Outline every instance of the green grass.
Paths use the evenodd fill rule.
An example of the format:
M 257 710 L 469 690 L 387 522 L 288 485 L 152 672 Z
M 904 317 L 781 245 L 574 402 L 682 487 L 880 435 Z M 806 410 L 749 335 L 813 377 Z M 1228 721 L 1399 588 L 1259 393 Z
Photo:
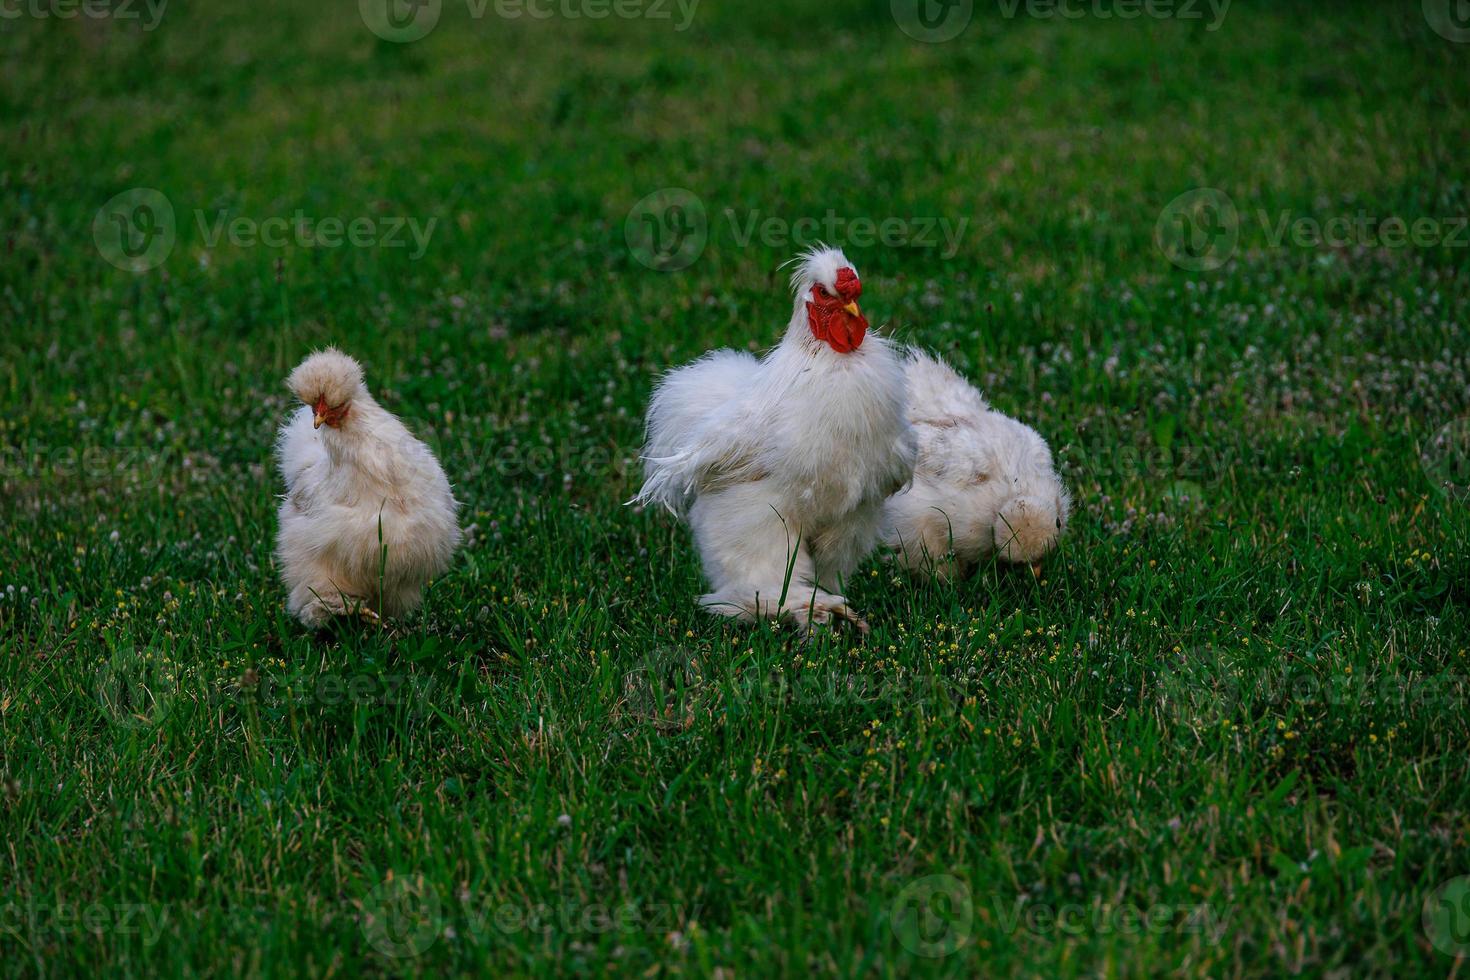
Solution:
M 0 20 L 0 446 L 0 966 L 7 975 L 408 972 L 975 975 L 1447 974 L 1458 965 L 1420 918 L 1440 883 L 1470 872 L 1470 510 L 1436 482 L 1464 454 L 1470 414 L 1470 250 L 1458 245 L 1272 244 L 1279 217 L 1434 219 L 1448 236 L 1469 211 L 1470 48 L 1432 32 L 1417 3 L 1235 2 L 1217 31 L 1191 21 L 1008 18 L 986 3 L 958 40 L 922 45 L 898 30 L 885 2 L 701 3 L 689 31 L 659 20 L 473 19 L 450 1 L 436 31 L 412 45 L 377 40 L 349 2 L 170 5 L 161 21 Z M 740 233 L 751 218 L 825 217 L 968 222 L 957 244 L 845 245 L 865 277 L 864 309 L 890 335 L 941 351 L 1055 446 L 1077 500 L 1070 536 L 1041 583 L 1002 567 L 950 585 L 909 578 L 875 555 L 847 591 L 874 627 L 868 640 L 735 625 L 699 613 L 700 573 L 688 534 L 664 514 L 631 510 L 643 406 L 658 372 L 716 346 L 773 343 L 790 311 L 779 266 L 802 242 Z M 471 537 L 420 613 L 387 634 L 352 626 L 315 638 L 287 618 L 274 567 L 273 431 L 289 407 L 281 379 L 306 351 L 331 341 L 362 358 L 377 395 L 435 445 L 463 500 Z M 208 243 L 219 212 L 259 222 L 300 212 L 312 218 L 411 218 L 432 230 L 426 249 Z M 176 211 L 177 242 L 159 267 L 136 274 L 104 262 L 92 238 L 97 210 L 131 187 L 157 188 Z M 1220 269 L 1171 266 L 1153 238 L 1166 204 L 1194 187 L 1218 187 L 1240 212 L 1239 247 Z M 708 245 L 685 270 L 644 267 L 624 239 L 630 207 L 661 187 L 689 188 L 709 215 Z

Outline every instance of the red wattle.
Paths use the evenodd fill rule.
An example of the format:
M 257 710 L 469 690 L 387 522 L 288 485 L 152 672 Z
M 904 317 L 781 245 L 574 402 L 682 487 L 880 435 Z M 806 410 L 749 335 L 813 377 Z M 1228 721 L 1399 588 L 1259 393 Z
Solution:
M 836 353 L 850 353 L 862 344 L 868 325 L 866 318 L 860 315 L 854 316 L 835 302 L 824 302 L 820 301 L 806 303 L 812 333 L 818 339 L 828 344 Z

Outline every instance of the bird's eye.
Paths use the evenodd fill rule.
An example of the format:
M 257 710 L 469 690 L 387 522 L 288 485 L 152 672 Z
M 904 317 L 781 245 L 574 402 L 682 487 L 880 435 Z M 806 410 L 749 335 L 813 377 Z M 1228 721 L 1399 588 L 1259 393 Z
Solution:
M 1059 516 L 1056 520 L 1056 529 L 1060 530 L 1062 526 Z

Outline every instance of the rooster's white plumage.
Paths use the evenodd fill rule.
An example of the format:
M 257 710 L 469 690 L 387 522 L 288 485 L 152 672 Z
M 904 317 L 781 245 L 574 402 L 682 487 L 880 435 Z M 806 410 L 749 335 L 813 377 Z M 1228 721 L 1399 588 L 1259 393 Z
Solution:
M 359 363 L 335 349 L 314 353 L 297 367 L 286 383 L 302 405 L 280 429 L 276 452 L 287 490 L 279 510 L 278 554 L 290 612 L 308 626 L 318 626 L 331 617 L 357 612 L 371 619 L 400 616 L 418 607 L 425 582 L 446 569 L 459 540 L 457 505 L 444 472 L 430 450 L 376 402 L 366 388 Z
M 880 337 L 867 335 L 867 322 L 856 305 L 862 283 L 841 250 L 818 247 L 799 257 L 792 279 L 795 306 L 783 340 L 762 359 L 731 350 L 718 350 L 665 376 L 654 393 L 648 415 L 644 483 L 636 502 L 656 502 L 689 520 L 712 591 L 699 600 L 709 612 L 740 618 L 789 617 L 805 628 L 840 618 L 867 627 L 841 593 L 842 583 L 881 540 L 884 500 L 911 479 L 915 448 L 904 410 L 904 375 L 899 355 Z
M 1056 471 L 1048 444 L 1034 429 L 991 408 L 978 390 L 945 363 L 919 350 L 908 350 L 905 362 L 909 418 L 918 439 L 918 456 L 912 486 L 888 500 L 886 540 L 908 567 L 931 569 L 944 578 L 963 571 L 992 553 L 1007 561 L 1036 565 L 1055 547 L 1068 522 L 1071 498 Z

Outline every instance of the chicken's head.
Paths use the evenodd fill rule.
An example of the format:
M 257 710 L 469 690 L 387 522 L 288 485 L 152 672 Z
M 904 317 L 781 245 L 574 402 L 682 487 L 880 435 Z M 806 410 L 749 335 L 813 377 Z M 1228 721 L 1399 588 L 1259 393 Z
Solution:
M 312 408 L 314 413 L 314 427 L 319 428 L 323 425 L 336 429 L 341 427 L 348 417 L 354 399 L 364 391 L 362 367 L 352 358 L 332 347 L 312 354 L 293 371 L 287 382 L 288 387 L 302 403 Z
M 1042 559 L 1055 549 L 1067 526 L 1071 499 L 1058 482 L 1055 492 L 1045 496 L 1016 496 L 1005 502 L 998 513 L 993 528 L 995 550 L 1003 561 L 1030 565 L 1033 573 L 1039 576 Z
M 793 277 L 799 307 L 804 302 L 807 325 L 812 336 L 828 345 L 837 353 L 848 354 L 861 346 L 869 324 L 857 303 L 862 291 L 861 282 L 855 270 L 840 250 L 832 248 L 815 248 L 804 254 Z

